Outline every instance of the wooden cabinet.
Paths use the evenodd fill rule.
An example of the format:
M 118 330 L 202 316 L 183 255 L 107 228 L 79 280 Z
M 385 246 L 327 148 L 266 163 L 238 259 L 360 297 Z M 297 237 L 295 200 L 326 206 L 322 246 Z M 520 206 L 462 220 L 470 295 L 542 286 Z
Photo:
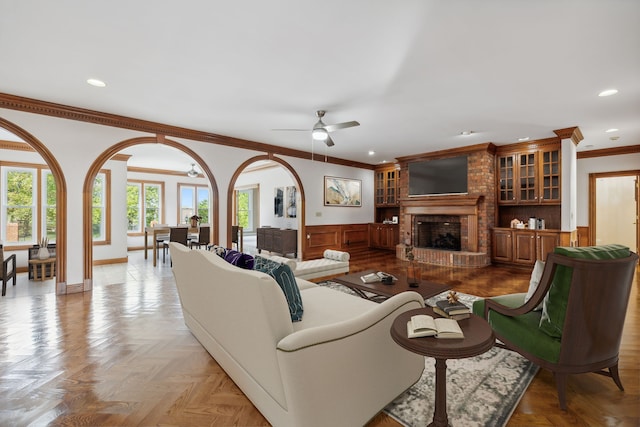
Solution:
M 263 250 L 282 254 L 283 255 L 292 254 L 297 258 L 297 230 L 287 229 L 280 229 L 268 227 L 257 228 L 257 238 L 256 247 L 259 253 Z
M 494 228 L 492 235 L 492 261 L 497 262 L 525 265 L 533 265 L 536 260 L 545 260 L 548 253 L 553 251 L 556 246 L 560 245 L 560 232 L 547 230 L 510 229 L 506 228 Z
M 375 248 L 395 250 L 396 245 L 399 243 L 399 225 L 397 224 L 369 223 L 369 246 Z
M 398 184 L 400 171 L 395 168 L 395 167 L 381 169 L 375 171 L 375 206 L 397 206 L 398 202 Z
M 536 232 L 536 259 L 544 261 L 546 260 L 547 254 L 553 252 L 555 247 L 560 245 L 560 236 L 558 232 L 540 230 Z
M 561 200 L 560 192 L 561 176 L 560 151 L 559 147 L 538 149 L 521 152 L 511 152 L 497 155 L 496 173 L 498 181 L 498 201 L 500 205 L 519 204 L 558 204 Z

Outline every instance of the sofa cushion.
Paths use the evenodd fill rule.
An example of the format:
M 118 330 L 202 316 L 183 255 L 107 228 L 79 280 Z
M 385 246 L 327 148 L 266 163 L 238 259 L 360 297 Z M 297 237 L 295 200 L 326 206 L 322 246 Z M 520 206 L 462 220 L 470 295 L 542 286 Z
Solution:
M 343 262 L 329 259 L 325 258 L 310 260 L 299 262 L 297 266 L 296 272 L 297 276 L 308 275 L 319 272 L 329 271 L 342 268 L 348 268 L 349 264 L 348 262 Z
M 541 279 L 544 269 L 545 265 L 544 261 L 537 260 L 534 266 L 534 268 L 531 274 L 528 290 L 524 299 L 524 303 L 528 302 L 531 298 L 537 289 Z M 543 303 L 541 302 L 534 310 L 542 310 Z
M 254 269 L 268 274 L 274 278 L 282 290 L 286 298 L 292 322 L 302 321 L 303 309 L 302 299 L 300 295 L 300 289 L 291 269 L 287 264 L 283 264 L 277 261 L 260 256 L 255 257 Z
M 562 334 L 567 306 L 572 274 L 572 268 L 562 266 L 558 266 L 549 290 L 544 300 L 542 314 L 539 325 L 540 329 L 551 337 L 560 338 Z M 629 248 L 618 244 L 585 247 L 556 247 L 554 252 L 568 257 L 582 259 L 614 259 L 628 257 L 630 253 Z
M 251 255 L 233 250 L 227 250 L 224 256 L 225 261 L 229 262 L 231 264 L 241 268 L 246 269 L 252 270 L 254 267 L 254 259 Z

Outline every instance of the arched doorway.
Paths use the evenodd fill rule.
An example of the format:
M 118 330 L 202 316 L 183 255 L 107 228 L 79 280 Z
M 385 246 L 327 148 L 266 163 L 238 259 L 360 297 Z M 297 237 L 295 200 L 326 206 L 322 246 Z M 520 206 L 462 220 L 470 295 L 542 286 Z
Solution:
M 216 181 L 211 171 L 205 162 L 199 155 L 189 148 L 177 142 L 167 139 L 161 135 L 154 137 L 142 137 L 129 139 L 116 144 L 103 152 L 97 158 L 92 164 L 87 173 L 83 187 L 83 246 L 85 255 L 84 264 L 84 291 L 91 290 L 93 285 L 93 250 L 92 227 L 92 190 L 94 181 L 102 166 L 118 152 L 134 145 L 154 143 L 163 144 L 167 146 L 175 148 L 189 155 L 200 167 L 210 183 L 212 192 L 211 221 L 214 225 L 213 229 L 213 240 L 217 241 L 219 233 L 218 227 L 215 225 L 219 224 L 219 195 Z
M 293 179 L 300 195 L 300 204 L 297 208 L 298 232 L 298 257 L 303 260 L 303 255 L 302 251 L 303 247 L 301 240 L 305 235 L 305 196 L 303 184 L 300 178 L 292 166 L 285 161 L 272 155 L 254 156 L 242 163 L 236 170 L 229 183 L 227 195 L 227 247 L 231 247 L 232 230 L 233 220 L 233 204 L 234 190 L 239 177 L 247 167 L 253 163 L 266 160 L 278 163 L 286 170 Z
M 31 146 L 43 159 L 50 169 L 55 181 L 57 191 L 56 200 L 56 294 L 67 294 L 66 277 L 67 273 L 66 268 L 67 242 L 67 190 L 66 181 L 60 165 L 51 152 L 47 149 L 45 145 L 27 131 L 16 125 L 0 117 L 0 126 L 18 137 Z

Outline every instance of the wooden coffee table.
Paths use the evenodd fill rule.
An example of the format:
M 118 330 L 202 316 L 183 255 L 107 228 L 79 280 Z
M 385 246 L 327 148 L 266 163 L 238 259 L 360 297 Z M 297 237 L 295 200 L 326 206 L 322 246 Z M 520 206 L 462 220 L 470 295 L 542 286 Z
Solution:
M 444 427 L 449 425 L 446 405 L 446 360 L 472 357 L 483 353 L 492 348 L 495 342 L 495 336 L 489 324 L 483 319 L 473 314 L 469 318 L 457 321 L 464 334 L 464 339 L 439 339 L 434 337 L 408 338 L 407 333 L 407 323 L 412 316 L 418 314 L 427 314 L 433 317 L 439 317 L 430 307 L 406 311 L 399 315 L 392 324 L 390 333 L 394 341 L 403 348 L 418 354 L 435 358 L 436 391 L 435 396 L 435 407 L 433 421 L 428 425 L 435 427 Z
M 411 287 L 407 281 L 406 276 L 398 275 L 394 275 L 399 279 L 392 284 L 385 284 L 381 282 L 367 283 L 362 282 L 361 277 L 367 274 L 376 272 L 376 270 L 367 270 L 336 277 L 331 280 L 348 287 L 354 291 L 363 298 L 374 300 L 379 297 L 388 298 L 400 293 L 407 291 L 413 291 L 418 292 L 425 300 L 447 290 L 451 289 L 451 285 L 443 284 L 420 279 L 416 287 Z M 376 297 L 368 297 L 365 292 L 374 293 Z

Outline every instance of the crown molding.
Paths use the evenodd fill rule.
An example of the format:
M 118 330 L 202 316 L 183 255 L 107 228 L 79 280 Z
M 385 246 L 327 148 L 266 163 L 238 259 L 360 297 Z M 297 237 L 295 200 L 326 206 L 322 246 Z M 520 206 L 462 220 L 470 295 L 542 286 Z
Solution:
M 577 159 L 583 159 L 601 157 L 607 156 L 620 155 L 640 153 L 640 145 L 635 145 L 631 146 L 614 147 L 605 149 L 585 151 L 577 153 Z
M 144 120 L 65 105 L 3 93 L 0 93 L 0 108 L 4 108 L 19 111 L 84 122 L 150 133 L 163 138 L 167 136 L 186 139 L 267 153 L 269 155 L 282 155 L 310 160 L 314 160 L 312 153 L 300 150 L 286 148 L 258 142 L 241 139 Z M 373 170 L 373 165 L 323 155 L 323 162 Z

